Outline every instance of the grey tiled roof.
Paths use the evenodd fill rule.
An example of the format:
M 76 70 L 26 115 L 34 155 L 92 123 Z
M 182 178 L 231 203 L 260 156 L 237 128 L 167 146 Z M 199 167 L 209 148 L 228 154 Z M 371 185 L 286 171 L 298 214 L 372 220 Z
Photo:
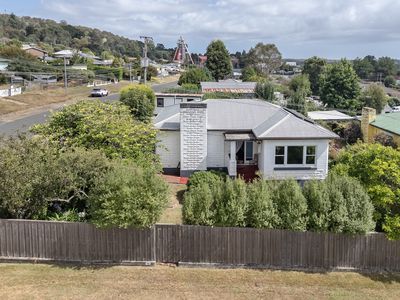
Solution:
M 318 125 L 303 119 L 299 116 L 295 115 L 279 106 L 265 101 L 252 99 L 212 99 L 204 101 L 207 105 L 207 130 L 219 130 L 229 132 L 251 132 L 259 139 L 279 139 L 277 138 L 290 139 L 321 138 L 329 139 L 336 138 L 339 136 Z M 179 130 L 180 126 L 180 111 L 179 104 L 165 108 L 154 120 L 155 127 L 161 130 Z

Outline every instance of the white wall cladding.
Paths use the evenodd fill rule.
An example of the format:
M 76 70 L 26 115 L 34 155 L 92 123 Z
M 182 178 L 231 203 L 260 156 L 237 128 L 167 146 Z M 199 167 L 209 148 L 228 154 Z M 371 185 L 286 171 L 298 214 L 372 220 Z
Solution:
M 159 140 L 158 144 L 156 148 L 156 153 L 160 156 L 160 160 L 163 168 L 178 168 L 180 160 L 180 131 L 160 131 L 157 135 L 157 139 Z
M 199 102 L 197 103 L 181 103 L 180 106 L 180 129 L 181 159 L 181 176 L 189 176 L 193 171 L 200 170 L 207 170 L 207 104 Z
M 323 179 L 327 176 L 328 168 L 329 140 L 263 140 L 262 153 L 263 158 L 259 162 L 259 168 L 265 179 L 274 179 L 293 178 L 298 180 Z M 316 161 L 315 168 L 309 170 L 301 169 L 296 170 L 296 168 L 289 165 L 275 165 L 275 146 L 316 146 Z M 275 168 L 291 168 L 287 170 L 275 170 Z M 303 167 L 309 167 L 307 164 Z
M 226 167 L 227 165 L 226 163 L 229 146 L 225 147 L 225 141 L 224 132 L 220 131 L 208 131 L 207 152 L 208 150 L 207 159 L 207 167 L 212 168 L 217 168 Z

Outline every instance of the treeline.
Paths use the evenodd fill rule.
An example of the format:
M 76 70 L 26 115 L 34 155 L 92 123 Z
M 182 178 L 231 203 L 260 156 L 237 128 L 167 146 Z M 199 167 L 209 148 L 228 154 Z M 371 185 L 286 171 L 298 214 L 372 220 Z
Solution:
M 64 21 L 59 23 L 52 20 L 28 17 L 19 17 L 13 14 L 0 14 L 0 36 L 7 39 L 13 40 L 17 40 L 24 43 L 35 43 L 50 53 L 68 48 L 72 48 L 84 51 L 88 50 L 96 55 L 101 56 L 103 52 L 109 52 L 118 57 L 128 56 L 129 57 L 138 57 L 142 54 L 143 45 L 142 41 L 132 40 L 106 31 L 82 26 L 73 26 Z M 148 56 L 152 59 L 169 59 L 173 53 L 173 49 L 167 49 L 161 44 L 150 44 Z

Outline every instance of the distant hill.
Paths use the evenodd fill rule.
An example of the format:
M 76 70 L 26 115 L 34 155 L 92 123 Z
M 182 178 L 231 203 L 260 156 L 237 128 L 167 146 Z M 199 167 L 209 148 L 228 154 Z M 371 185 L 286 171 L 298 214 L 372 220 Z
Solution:
M 35 43 L 50 53 L 58 51 L 67 48 L 72 48 L 85 51 L 90 51 L 99 56 L 108 52 L 115 56 L 139 57 L 142 52 L 143 44 L 141 41 L 133 40 L 106 31 L 82 26 L 73 26 L 64 21 L 58 23 L 52 20 L 46 19 L 27 17 L 19 17 L 12 14 L 0 14 L 0 38 L 3 43 L 10 39 L 17 40 L 24 43 Z M 173 54 L 173 49 L 167 49 L 161 44 L 149 46 L 149 57 L 152 59 L 170 59 Z

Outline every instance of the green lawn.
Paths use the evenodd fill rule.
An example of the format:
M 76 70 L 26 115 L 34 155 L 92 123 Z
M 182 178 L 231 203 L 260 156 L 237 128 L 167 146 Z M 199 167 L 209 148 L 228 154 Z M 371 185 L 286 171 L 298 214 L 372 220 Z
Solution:
M 195 269 L 166 266 L 148 267 L 124 267 L 120 266 L 101 268 L 24 264 L 0 264 L 0 299 L 164 299 L 294 299 L 400 299 L 400 274 L 394 275 L 363 275 L 355 273 L 328 273 L 324 274 L 287 271 L 250 270 L 242 269 Z

